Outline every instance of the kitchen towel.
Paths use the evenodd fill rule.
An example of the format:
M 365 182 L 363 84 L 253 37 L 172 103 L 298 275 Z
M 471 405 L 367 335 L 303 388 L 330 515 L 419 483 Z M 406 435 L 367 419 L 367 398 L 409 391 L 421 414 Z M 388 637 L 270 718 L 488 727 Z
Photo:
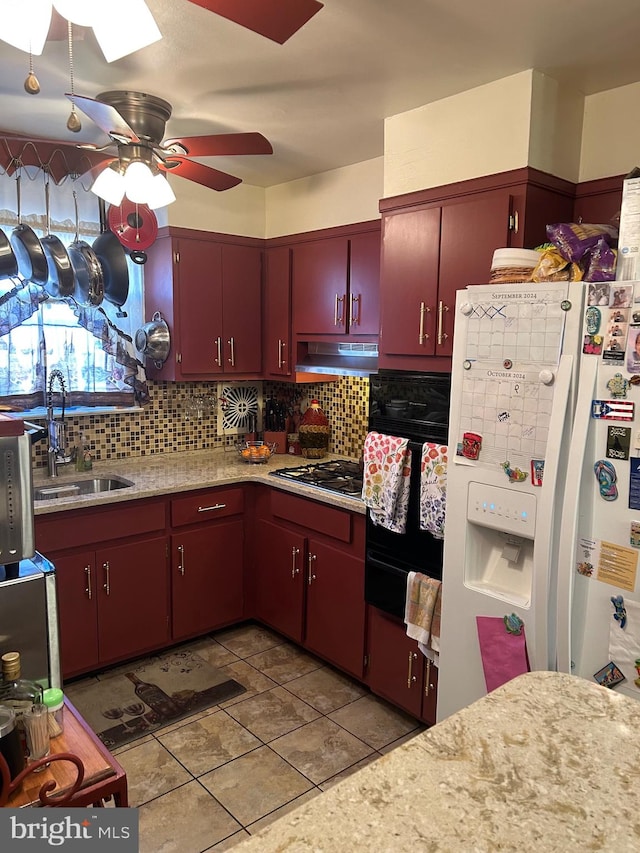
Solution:
M 435 626 L 436 607 L 440 597 L 442 582 L 421 573 L 409 572 L 407 578 L 405 613 L 406 632 L 408 637 L 417 640 L 421 652 L 435 662 L 432 653 L 428 654 L 431 650 L 432 630 Z M 438 641 L 439 639 L 439 619 L 438 621 Z
M 411 467 L 411 452 L 408 447 L 408 439 L 371 432 L 365 438 L 363 454 L 364 464 L 362 498 L 365 504 L 370 509 L 372 522 L 396 533 L 405 533 L 409 494 Z
M 504 618 L 496 617 L 476 616 L 478 637 L 487 691 L 490 692 L 519 675 L 530 671 L 526 646 L 525 631 L 523 626 L 520 634 L 514 634 L 507 631 Z
M 446 508 L 447 457 L 448 450 L 447 446 L 427 442 L 422 445 L 420 491 L 420 528 L 431 533 L 435 538 L 443 539 L 445 522 Z

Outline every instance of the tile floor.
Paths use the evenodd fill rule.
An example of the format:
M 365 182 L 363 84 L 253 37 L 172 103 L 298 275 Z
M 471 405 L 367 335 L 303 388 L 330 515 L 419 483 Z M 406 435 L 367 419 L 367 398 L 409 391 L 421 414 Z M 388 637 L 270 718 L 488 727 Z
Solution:
M 247 623 L 186 644 L 214 666 L 225 670 L 246 688 L 245 694 L 144 736 L 114 752 L 127 772 L 130 806 L 139 807 L 141 853 L 197 853 L 229 849 L 281 815 L 325 791 L 328 787 L 424 729 L 418 721 L 371 694 L 363 687 L 268 629 Z M 88 683 L 86 679 L 64 686 L 72 702 L 75 689 Z

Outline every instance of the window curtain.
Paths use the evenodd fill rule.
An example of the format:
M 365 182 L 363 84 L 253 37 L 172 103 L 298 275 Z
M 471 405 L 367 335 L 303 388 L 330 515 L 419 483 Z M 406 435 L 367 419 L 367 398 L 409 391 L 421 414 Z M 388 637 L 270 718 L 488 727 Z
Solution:
M 80 406 L 144 405 L 149 402 L 149 393 L 143 364 L 137 359 L 131 338 L 116 327 L 102 308 L 82 308 L 71 299 L 50 299 L 43 289 L 29 282 L 18 282 L 11 290 L 0 296 L 0 396 L 14 407 L 20 409 L 36 408 L 45 404 L 46 378 L 54 368 L 62 371 L 67 389 L 67 405 Z

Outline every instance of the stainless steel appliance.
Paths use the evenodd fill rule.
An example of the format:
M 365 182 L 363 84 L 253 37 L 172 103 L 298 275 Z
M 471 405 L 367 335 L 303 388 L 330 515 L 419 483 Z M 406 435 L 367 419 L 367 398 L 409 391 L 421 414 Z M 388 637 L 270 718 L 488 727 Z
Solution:
M 31 441 L 47 435 L 46 429 L 26 432 L 23 421 L 0 416 L 0 655 L 8 651 L 20 651 L 23 677 L 37 681 L 46 686 L 60 686 L 58 622 L 54 565 L 35 550 L 32 472 L 31 467 Z
M 412 455 L 412 466 L 406 532 L 402 534 L 392 532 L 372 522 L 370 512 L 367 512 L 365 576 L 365 601 L 381 610 L 399 617 L 404 617 L 407 576 L 410 571 L 421 572 L 437 579 L 442 579 L 443 542 L 419 528 L 420 468 L 422 445 L 426 442 L 447 444 L 451 377 L 449 373 L 413 373 L 381 370 L 378 374 L 371 376 L 369 386 L 369 430 L 408 439 Z
M 299 482 L 329 491 L 335 492 L 354 497 L 360 497 L 362 492 L 362 469 L 359 463 L 346 460 L 333 460 L 325 462 L 278 469 L 270 473 L 274 476 Z

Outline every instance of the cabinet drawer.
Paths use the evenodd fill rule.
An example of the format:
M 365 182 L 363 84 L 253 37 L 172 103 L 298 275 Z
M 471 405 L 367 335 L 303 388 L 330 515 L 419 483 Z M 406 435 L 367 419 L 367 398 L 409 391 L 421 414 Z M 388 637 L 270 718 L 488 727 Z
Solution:
M 189 495 L 171 501 L 171 523 L 173 527 L 205 522 L 219 518 L 242 513 L 244 509 L 244 493 L 242 488 L 235 488 L 231 489 L 222 489 Z
M 348 511 L 337 509 L 328 505 L 303 499 L 278 490 L 273 490 L 271 494 L 271 512 L 275 516 L 308 529 L 348 543 L 352 542 L 352 517 Z
M 147 503 L 140 501 L 132 501 L 119 504 L 115 507 L 94 508 L 40 516 L 36 517 L 36 548 L 43 553 L 59 551 L 74 547 L 89 546 L 93 547 L 98 543 L 165 530 L 166 521 L 164 500 Z

